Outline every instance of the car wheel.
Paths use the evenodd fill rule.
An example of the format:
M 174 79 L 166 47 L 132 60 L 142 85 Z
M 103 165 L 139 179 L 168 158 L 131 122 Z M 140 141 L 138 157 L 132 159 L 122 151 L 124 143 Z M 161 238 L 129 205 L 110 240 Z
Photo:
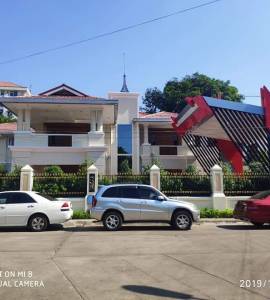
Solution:
M 191 228 L 192 224 L 192 218 L 189 212 L 185 211 L 176 211 L 178 212 L 174 213 L 172 221 L 173 227 L 179 230 L 188 230 Z
M 259 228 L 263 227 L 264 223 L 251 222 L 253 225 Z
M 48 225 L 48 221 L 46 217 L 46 216 L 38 214 L 31 217 L 29 221 L 28 226 L 31 231 L 38 232 L 46 230 Z
M 122 217 L 120 213 L 116 211 L 112 211 L 112 212 L 105 213 L 104 217 L 103 218 L 103 224 L 106 229 L 110 231 L 115 231 L 119 229 L 122 225 L 123 219 L 122 221 Z

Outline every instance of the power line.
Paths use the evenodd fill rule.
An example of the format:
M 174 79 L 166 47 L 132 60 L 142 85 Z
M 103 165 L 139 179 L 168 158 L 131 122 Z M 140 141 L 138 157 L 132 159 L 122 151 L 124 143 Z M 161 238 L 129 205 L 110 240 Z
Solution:
M 150 23 L 158 21 L 177 15 L 206 6 L 214 4 L 214 3 L 222 1 L 223 0 L 215 0 L 213 1 L 205 2 L 205 3 L 184 9 L 173 12 L 162 16 L 151 19 L 138 23 L 124 27 L 108 32 L 100 34 L 84 39 L 83 39 L 65 44 L 55 47 L 31 53 L 31 54 L 26 55 L 3 61 L 0 62 L 0 65 L 12 63 L 18 61 L 27 59 L 36 56 L 42 55 L 51 52 L 71 47 L 77 45 L 95 40 L 101 38 L 113 35 L 117 33 L 125 31 L 139 27 Z

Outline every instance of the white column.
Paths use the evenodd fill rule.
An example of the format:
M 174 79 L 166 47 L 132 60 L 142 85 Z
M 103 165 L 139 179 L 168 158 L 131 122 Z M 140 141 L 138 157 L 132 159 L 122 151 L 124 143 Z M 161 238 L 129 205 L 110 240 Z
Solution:
M 23 112 L 23 131 L 30 131 L 31 116 L 31 112 L 30 109 L 24 109 Z
M 26 165 L 21 169 L 20 180 L 20 190 L 23 191 L 32 191 L 33 183 L 33 170 L 30 165 Z
M 18 112 L 17 117 L 17 129 L 18 131 L 22 131 L 23 129 L 23 111 L 21 108 Z
M 97 120 L 97 131 L 102 132 L 103 132 L 103 112 L 104 111 L 100 110 L 96 112 Z
M 111 164 L 111 169 L 110 171 L 111 175 L 116 175 L 118 170 L 118 149 L 117 140 L 118 142 L 117 135 L 117 125 L 111 125 L 111 154 L 110 152 L 111 158 L 110 156 Z
M 213 208 L 222 210 L 227 208 L 226 198 L 224 193 L 223 178 L 223 172 L 221 167 L 217 165 L 213 166 L 210 173 L 211 177 L 212 194 Z
M 150 169 L 150 185 L 151 185 L 159 190 L 160 190 L 160 169 L 157 165 L 153 165 Z
M 144 144 L 148 144 L 147 145 L 149 144 L 148 131 L 148 124 L 144 124 Z
M 91 132 L 95 132 L 96 130 L 96 111 L 92 110 L 90 113 L 91 128 Z
M 95 195 L 98 189 L 98 170 L 94 164 L 92 164 L 87 170 L 87 194 L 85 198 L 85 211 L 89 210 L 88 209 L 88 205 L 91 205 L 92 197 L 88 197 L 92 195 L 93 196 Z
M 132 126 L 132 165 L 132 170 L 133 174 L 139 174 L 140 172 L 140 152 L 139 145 L 140 147 L 139 132 L 139 126 L 137 122 L 134 122 Z

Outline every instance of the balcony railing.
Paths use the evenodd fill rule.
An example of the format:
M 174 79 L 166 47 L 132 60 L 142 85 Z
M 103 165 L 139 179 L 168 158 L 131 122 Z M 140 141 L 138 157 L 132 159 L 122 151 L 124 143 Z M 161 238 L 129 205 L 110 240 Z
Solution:
M 92 132 L 80 134 L 59 134 L 45 133 L 41 133 L 25 132 L 21 131 L 15 133 L 14 143 L 14 147 L 57 147 L 64 147 L 83 148 L 93 146 L 104 146 L 104 132 Z
M 163 156 L 170 157 L 189 156 L 193 156 L 192 152 L 189 149 L 186 145 L 142 145 L 141 148 L 141 154 L 145 155 L 149 155 L 160 156 L 161 159 L 162 157 Z

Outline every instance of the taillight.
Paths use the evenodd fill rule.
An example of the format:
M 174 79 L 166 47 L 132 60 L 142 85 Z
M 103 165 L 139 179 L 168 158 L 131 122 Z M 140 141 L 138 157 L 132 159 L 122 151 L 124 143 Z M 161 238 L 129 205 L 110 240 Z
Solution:
M 92 207 L 95 207 L 97 203 L 97 200 L 95 196 L 93 196 L 92 199 Z
M 68 202 L 64 202 L 61 207 L 61 211 L 68 211 L 70 207 Z

